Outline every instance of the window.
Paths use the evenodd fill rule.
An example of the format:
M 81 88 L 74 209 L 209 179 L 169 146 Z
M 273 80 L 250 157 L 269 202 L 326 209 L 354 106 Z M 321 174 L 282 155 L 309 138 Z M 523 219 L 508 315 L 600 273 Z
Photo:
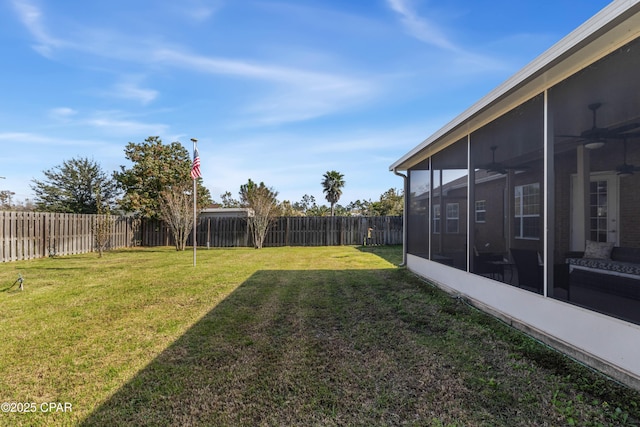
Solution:
M 535 183 L 515 187 L 515 238 L 524 239 L 540 239 L 540 187 L 539 183 Z
M 590 240 L 601 242 L 607 242 L 608 233 L 608 229 L 607 225 L 608 221 L 608 191 L 607 186 L 608 182 L 605 180 L 601 180 L 590 183 Z
M 459 233 L 459 203 L 446 203 L 446 233 Z
M 437 204 L 433 206 L 433 233 L 440 233 L 440 218 L 441 218 L 440 214 L 441 214 L 440 210 L 440 206 L 441 205 Z
M 475 222 L 478 223 L 485 223 L 486 221 L 486 201 L 484 200 L 479 200 L 475 202 Z

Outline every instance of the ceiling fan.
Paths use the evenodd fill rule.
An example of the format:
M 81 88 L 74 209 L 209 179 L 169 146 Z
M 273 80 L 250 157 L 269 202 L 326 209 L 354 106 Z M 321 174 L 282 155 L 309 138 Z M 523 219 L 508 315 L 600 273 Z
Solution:
M 618 139 L 625 138 L 630 135 L 634 135 L 632 132 L 640 128 L 640 123 L 630 123 L 611 128 L 597 127 L 597 111 L 603 104 L 598 102 L 587 105 L 592 112 L 592 127 L 581 132 L 580 135 L 557 135 L 558 137 L 579 138 L 584 141 L 585 148 L 593 149 L 602 147 L 605 143 L 607 139 Z
M 495 157 L 496 150 L 499 148 L 495 145 L 490 147 L 492 154 L 492 161 L 486 165 L 480 166 L 480 169 L 485 169 L 487 172 L 501 174 L 506 174 L 510 168 L 500 162 L 496 162 Z
M 618 175 L 622 177 L 630 176 L 634 174 L 634 172 L 640 171 L 640 167 L 629 164 L 628 165 L 626 157 L 627 153 L 626 137 L 623 141 L 623 164 L 618 166 L 616 169 Z

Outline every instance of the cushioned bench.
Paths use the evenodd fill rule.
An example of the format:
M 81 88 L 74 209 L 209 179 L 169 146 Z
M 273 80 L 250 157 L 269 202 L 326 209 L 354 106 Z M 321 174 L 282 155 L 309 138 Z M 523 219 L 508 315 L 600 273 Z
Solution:
M 640 248 L 614 247 L 610 244 L 597 243 L 588 241 L 585 252 L 572 252 L 567 255 L 566 262 L 569 266 L 571 286 L 575 285 L 595 289 L 628 298 L 640 299 Z
M 595 272 L 617 274 L 622 276 L 640 279 L 640 264 L 610 260 L 605 260 L 581 258 L 568 258 L 567 262 L 570 266 L 570 272 L 575 268 L 580 268 L 588 270 L 595 270 Z

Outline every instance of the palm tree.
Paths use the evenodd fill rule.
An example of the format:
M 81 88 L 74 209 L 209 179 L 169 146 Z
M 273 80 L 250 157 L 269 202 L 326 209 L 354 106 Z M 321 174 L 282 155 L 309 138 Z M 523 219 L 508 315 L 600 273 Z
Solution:
M 326 199 L 331 205 L 331 216 L 334 216 L 334 207 L 337 202 L 342 194 L 342 188 L 345 185 L 344 176 L 340 173 L 336 171 L 327 171 L 323 176 L 323 181 L 321 182 Z

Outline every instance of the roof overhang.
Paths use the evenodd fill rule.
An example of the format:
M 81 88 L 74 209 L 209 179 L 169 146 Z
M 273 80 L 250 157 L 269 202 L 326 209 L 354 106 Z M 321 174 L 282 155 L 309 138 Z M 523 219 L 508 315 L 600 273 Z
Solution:
M 542 92 L 640 36 L 640 0 L 616 0 L 531 62 L 514 75 L 391 165 L 389 171 L 406 170 L 429 157 L 446 146 L 450 145 L 497 118 L 523 102 Z

